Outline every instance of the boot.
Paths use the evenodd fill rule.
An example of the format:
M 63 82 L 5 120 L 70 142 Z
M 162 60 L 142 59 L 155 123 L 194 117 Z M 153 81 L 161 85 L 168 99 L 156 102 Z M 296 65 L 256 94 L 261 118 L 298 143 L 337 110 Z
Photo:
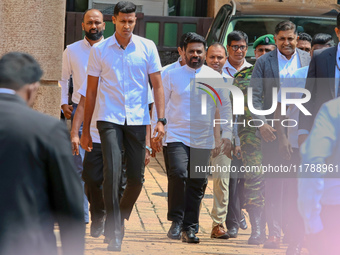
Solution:
M 259 244 L 263 244 L 266 238 L 265 229 L 265 219 L 264 215 L 263 210 L 262 208 L 252 208 L 252 209 L 248 211 L 251 225 L 251 235 L 249 239 L 248 240 L 248 244 L 259 245 Z

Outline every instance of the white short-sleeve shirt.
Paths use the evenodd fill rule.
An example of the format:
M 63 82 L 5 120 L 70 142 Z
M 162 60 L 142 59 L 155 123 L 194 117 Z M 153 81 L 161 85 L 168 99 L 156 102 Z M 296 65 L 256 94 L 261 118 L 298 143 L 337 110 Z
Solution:
M 125 50 L 123 50 L 118 43 L 114 34 L 99 45 L 91 48 L 88 64 L 87 74 L 96 77 L 100 77 L 98 89 L 98 111 L 97 120 L 110 122 L 124 126 L 125 120 L 128 125 L 146 125 L 150 124 L 150 120 L 148 104 L 148 75 L 162 70 L 160 61 L 156 46 L 152 41 L 133 34 Z
M 98 113 L 98 100 L 96 100 L 96 102 L 93 114 L 91 121 L 90 128 L 90 133 L 92 140 L 93 143 L 101 143 L 100 136 L 96 125 L 96 121 Z M 84 81 L 83 85 L 81 87 L 78 91 L 78 93 L 82 96 L 86 97 L 87 83 L 87 81 Z M 154 102 L 153 98 L 153 94 L 150 86 L 148 83 L 148 104 L 152 104 Z M 97 97 L 98 99 L 98 94 Z

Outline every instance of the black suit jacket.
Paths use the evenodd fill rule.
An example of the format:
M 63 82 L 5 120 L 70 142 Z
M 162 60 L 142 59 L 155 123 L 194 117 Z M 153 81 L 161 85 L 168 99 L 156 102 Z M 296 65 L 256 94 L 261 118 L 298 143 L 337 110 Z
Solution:
M 306 87 L 311 93 L 311 99 L 304 105 L 307 109 L 312 115 L 311 116 L 307 116 L 300 112 L 299 117 L 299 129 L 304 129 L 310 131 L 313 125 L 315 117 L 323 103 L 335 98 L 335 74 L 336 62 L 337 46 L 329 48 L 322 50 L 318 50 L 313 53 L 313 57 L 309 66 L 308 74 L 306 83 Z
M 74 165 L 68 131 L 63 123 L 52 117 L 39 113 L 28 107 L 23 99 L 16 95 L 0 93 L 0 198 L 0 255 L 7 255 L 40 255 L 44 254 L 52 255 L 57 254 L 56 240 L 53 231 L 55 221 L 59 225 L 63 254 L 84 254 L 84 220 L 82 187 Z

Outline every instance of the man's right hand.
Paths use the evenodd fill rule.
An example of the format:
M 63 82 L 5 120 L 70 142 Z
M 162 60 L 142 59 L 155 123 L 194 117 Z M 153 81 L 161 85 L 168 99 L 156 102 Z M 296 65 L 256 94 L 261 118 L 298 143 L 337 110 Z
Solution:
M 80 142 L 78 134 L 73 135 L 71 131 L 71 139 L 72 149 L 73 155 L 79 155 L 79 148 Z
M 264 125 L 259 128 L 259 130 L 263 139 L 267 142 L 271 142 L 275 140 L 276 138 L 275 134 L 272 132 L 276 132 L 276 130 L 268 124 L 266 122 Z
M 73 108 L 73 106 L 71 105 L 65 104 L 64 103 L 61 107 L 63 111 L 65 118 L 70 119 L 72 114 Z
M 82 148 L 89 152 L 93 149 L 92 140 L 92 139 L 89 132 L 87 132 L 84 130 L 83 130 L 80 141 L 80 146 L 81 144 Z

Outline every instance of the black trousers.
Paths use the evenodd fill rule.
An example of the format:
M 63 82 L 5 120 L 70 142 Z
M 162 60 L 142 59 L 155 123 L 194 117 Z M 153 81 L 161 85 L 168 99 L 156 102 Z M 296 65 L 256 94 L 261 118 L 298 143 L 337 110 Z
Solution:
M 106 236 L 110 238 L 121 237 L 121 231 L 122 221 L 129 218 L 135 203 L 141 191 L 144 180 L 145 156 L 145 145 L 146 125 L 137 126 L 121 125 L 103 121 L 98 121 L 97 125 L 100 135 L 102 145 L 103 159 L 104 165 L 103 172 L 104 176 L 103 185 L 103 190 L 106 212 Z M 119 199 L 119 192 L 122 169 L 122 158 L 123 146 L 125 150 L 127 183 L 125 190 L 121 199 Z
M 226 223 L 227 229 L 234 228 L 240 229 L 239 228 L 239 223 L 241 219 L 241 200 L 243 193 L 243 185 L 241 173 L 233 172 L 231 174 L 230 172 L 229 191 L 229 195 L 228 210 L 226 219 Z M 231 162 L 231 166 L 235 166 L 239 170 L 242 164 L 242 160 L 240 160 L 235 157 L 234 156 Z
M 207 172 L 197 172 L 197 167 L 207 167 L 208 165 L 210 154 L 210 150 L 206 149 L 197 149 L 189 147 L 180 142 L 167 143 L 167 153 L 169 166 L 168 175 L 168 220 L 173 221 L 183 222 L 183 230 L 186 231 L 190 229 L 195 229 L 196 225 L 198 224 L 200 204 L 204 194 L 207 184 Z
M 86 151 L 83 164 L 83 172 L 82 177 L 85 183 L 85 192 L 88 198 L 89 204 L 90 202 L 91 221 L 95 221 L 102 220 L 105 214 L 105 209 L 104 204 L 102 182 L 103 184 L 103 158 L 102 151 L 100 143 L 93 143 L 93 148 L 91 152 Z M 123 152 L 122 158 L 123 164 L 120 186 L 119 187 L 119 198 L 120 200 L 125 189 L 126 183 L 126 165 Z
M 92 222 L 102 220 L 105 214 L 105 210 L 103 196 L 102 192 L 103 172 L 103 161 L 101 148 L 101 144 L 97 143 L 93 143 L 93 149 L 90 153 L 86 151 L 83 163 L 83 172 L 82 177 L 85 183 L 85 192 L 88 198 L 90 204 L 91 220 Z
M 281 237 L 282 217 L 283 191 L 283 178 L 277 175 L 265 173 L 265 214 L 269 232 L 269 236 Z M 261 143 L 261 148 L 263 156 L 263 166 L 274 166 L 282 164 L 283 161 L 279 153 L 279 146 L 277 139 L 272 142 L 266 143 L 263 139 Z
M 298 184 L 297 173 L 295 178 L 288 178 L 284 179 L 283 192 L 283 212 L 282 226 L 284 234 L 288 236 L 289 244 L 299 243 L 303 243 L 305 231 L 304 230 L 304 226 L 303 219 L 300 214 L 298 210 L 298 206 L 297 202 L 298 198 Z M 297 166 L 300 164 L 300 158 L 299 149 L 293 147 L 293 153 L 289 162 L 289 163 L 293 164 Z

